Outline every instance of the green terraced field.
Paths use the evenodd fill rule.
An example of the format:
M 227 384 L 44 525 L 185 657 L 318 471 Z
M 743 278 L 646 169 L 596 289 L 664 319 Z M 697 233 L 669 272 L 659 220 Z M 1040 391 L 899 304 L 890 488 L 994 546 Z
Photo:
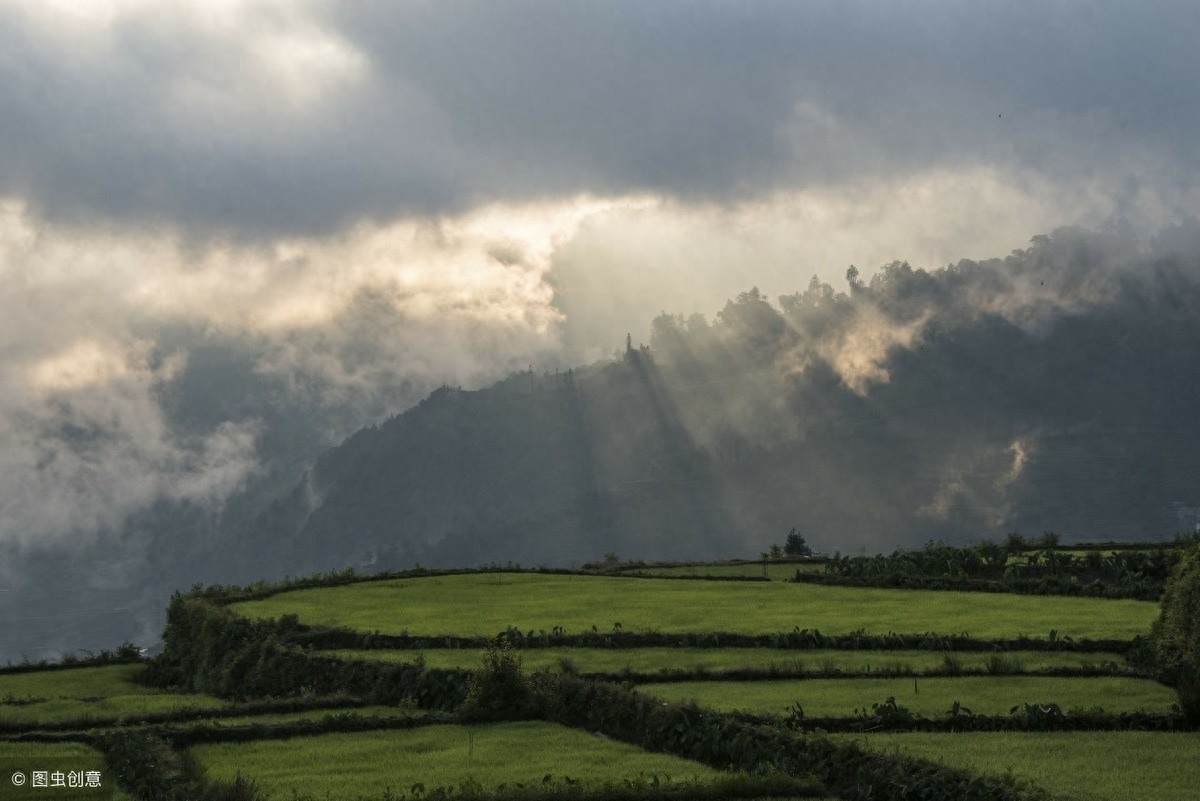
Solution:
M 410 717 L 428 714 L 428 710 L 409 707 L 385 706 L 367 706 L 369 707 L 308 710 L 300 712 L 274 713 L 220 717 L 202 718 L 177 724 L 181 726 L 205 725 L 215 727 L 229 727 L 251 725 L 268 725 L 310 720 L 319 721 L 331 716 L 348 716 L 373 718 L 386 717 Z
M 786 581 L 792 578 L 798 570 L 807 573 L 822 573 L 826 564 L 809 562 L 793 563 L 777 563 L 767 562 L 765 571 L 762 563 L 736 564 L 680 565 L 633 568 L 621 572 L 631 574 L 640 574 L 654 576 L 708 576 L 725 577 L 736 576 L 759 577 L 765 576 L 771 581 Z
M 8 725 L 48 723 L 81 719 L 103 719 L 189 709 L 215 709 L 225 705 L 224 701 L 206 695 L 169 693 L 134 682 L 134 676 L 142 669 L 142 665 L 128 664 L 9 674 L 0 674 L 0 723 Z
M 866 746 L 889 752 L 897 751 L 962 768 L 998 775 L 1008 774 L 1030 781 L 1070 801 L 1194 801 L 1200 791 L 1200 738 L 1196 733 L 1122 732 L 1074 732 L 1066 733 L 917 733 L 841 736 Z
M 101 773 L 100 782 L 103 787 L 112 788 L 114 801 L 127 801 L 129 797 L 116 786 L 101 753 L 81 743 L 31 743 L 0 740 L 0 758 L 4 774 L 0 776 L 0 798 L 13 798 L 17 794 L 9 781 L 13 772 L 20 771 L 28 777 L 33 770 L 60 770 L 64 772 L 97 770 Z M 85 791 L 70 789 L 26 787 L 26 792 L 51 801 L 65 801 L 89 798 Z M 108 798 L 102 791 L 88 791 L 97 797 Z
M 565 776 L 589 784 L 655 775 L 680 780 L 716 781 L 724 775 L 701 764 L 668 755 L 652 753 L 582 731 L 539 721 L 472 726 L 436 725 L 416 729 L 302 737 L 286 740 L 195 746 L 190 752 L 207 771 L 208 780 L 232 780 L 238 772 L 253 779 L 277 799 L 292 798 L 293 791 L 316 798 L 348 799 L 368 795 L 378 799 L 386 788 L 407 793 L 416 782 L 428 788 L 457 786 L 469 778 L 492 790 L 502 784 L 540 786 L 547 773 L 561 781 Z
M 451 634 L 492 636 L 511 625 L 527 630 L 610 631 L 618 624 L 624 631 L 769 633 L 814 628 L 826 634 L 848 633 L 860 629 L 870 632 L 969 634 L 976 637 L 1046 636 L 1049 631 L 1076 638 L 1127 638 L 1146 633 L 1159 612 L 1157 604 L 1143 601 L 977 593 L 854 588 L 769 582 L 720 582 L 558 575 L 491 573 L 361 582 L 343 586 L 289 591 L 265 599 L 232 605 L 233 610 L 254 618 L 270 618 L 294 612 L 304 623 L 351 627 L 363 631 L 433 636 Z
M 1070 678 L 1015 676 L 980 676 L 976 677 L 938 677 L 914 679 L 822 679 L 744 682 L 686 682 L 642 685 L 641 691 L 669 701 L 692 701 L 722 711 L 741 711 L 759 714 L 784 714 L 793 703 L 800 703 L 807 717 L 849 717 L 858 709 L 869 709 L 873 703 L 882 703 L 891 695 L 897 703 L 927 717 L 945 716 L 955 700 L 977 714 L 1007 715 L 1012 707 L 1026 703 L 1056 703 L 1064 710 L 1101 708 L 1114 713 L 1137 711 L 1169 712 L 1175 700 L 1173 690 L 1149 680 L 1120 677 Z
M 525 671 L 561 670 L 561 660 L 568 660 L 573 668 L 579 673 L 618 673 L 626 670 L 639 673 L 652 673 L 673 670 L 690 671 L 700 669 L 716 671 L 744 668 L 802 670 L 813 672 L 837 670 L 850 673 L 908 670 L 919 672 L 943 667 L 947 655 L 937 651 L 882 651 L 788 650 L 765 648 L 648 648 L 626 649 L 570 648 L 530 648 L 519 651 Z M 964 669 L 983 669 L 994 656 L 1028 671 L 1110 663 L 1125 666 L 1125 660 L 1118 654 L 1059 652 L 1022 652 L 999 653 L 967 652 L 952 655 Z M 473 669 L 479 665 L 485 652 L 481 649 L 429 649 L 421 651 L 401 650 L 332 650 L 324 653 L 345 658 L 398 663 L 412 662 L 421 656 L 429 668 L 456 668 Z
M 95 667 L 85 667 L 0 674 L 0 700 L 33 696 L 44 696 L 77 698 L 86 697 L 104 697 L 116 695 L 155 694 L 157 689 L 136 683 L 135 677 L 144 667 L 138 664 L 120 664 Z

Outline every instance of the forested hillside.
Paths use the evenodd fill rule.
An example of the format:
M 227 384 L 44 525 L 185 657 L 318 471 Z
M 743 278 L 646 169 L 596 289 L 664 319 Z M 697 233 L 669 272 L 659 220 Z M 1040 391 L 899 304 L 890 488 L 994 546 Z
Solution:
M 864 283 L 851 267 L 844 292 L 814 278 L 803 291 L 771 299 L 753 288 L 730 300 L 712 319 L 665 312 L 653 321 L 648 345 L 634 337 L 613 361 L 555 373 L 532 369 L 478 392 L 443 388 L 400 416 L 359 432 L 323 456 L 303 483 L 257 518 L 245 543 L 287 572 L 347 563 L 387 567 L 509 561 L 557 565 L 597 557 L 608 551 L 645 558 L 698 557 L 755 552 L 796 525 L 819 550 L 848 552 L 943 538 L 953 541 L 1054 530 L 1066 539 L 1160 538 L 1182 528 L 1177 506 L 1200 503 L 1200 319 L 1200 273 L 1189 229 L 1176 229 L 1142 253 L 1103 235 L 1061 230 L 1002 260 L 966 261 L 932 272 L 893 262 Z

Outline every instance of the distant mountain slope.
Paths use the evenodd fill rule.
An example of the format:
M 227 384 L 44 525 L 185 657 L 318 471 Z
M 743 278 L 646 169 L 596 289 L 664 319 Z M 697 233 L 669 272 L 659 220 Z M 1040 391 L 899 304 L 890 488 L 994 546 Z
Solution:
M 816 281 L 773 304 L 754 289 L 729 302 L 713 321 L 665 314 L 654 321 L 650 348 L 632 346 L 616 361 L 553 375 L 522 373 L 475 393 L 443 388 L 404 414 L 359 432 L 321 457 L 305 482 L 259 517 L 250 535 L 283 571 L 336 565 L 472 564 L 485 561 L 566 564 L 605 554 L 653 558 L 754 553 L 795 525 L 824 550 L 897 547 L 937 537 L 956 540 L 1051 529 L 1066 537 L 1161 537 L 1178 528 L 1172 503 L 1200 501 L 1200 269 L 1193 249 L 1162 241 L 1152 254 L 1136 253 L 1105 237 L 1064 229 L 1003 260 L 964 262 L 932 273 L 892 263 L 865 284 L 850 270 L 848 294 Z
M 331 549 L 343 560 L 381 558 L 386 565 L 492 561 L 561 564 L 613 550 L 668 555 L 678 551 L 678 536 L 692 536 L 698 553 L 717 554 L 739 546 L 733 530 L 722 525 L 723 511 L 713 492 L 716 480 L 705 455 L 664 405 L 660 374 L 646 354 L 634 351 L 623 362 L 550 376 L 521 374 L 477 393 L 443 388 L 412 409 L 376 428 L 364 429 L 319 459 L 308 482 L 261 519 L 261 531 L 282 532 L 291 524 L 294 551 L 325 565 Z

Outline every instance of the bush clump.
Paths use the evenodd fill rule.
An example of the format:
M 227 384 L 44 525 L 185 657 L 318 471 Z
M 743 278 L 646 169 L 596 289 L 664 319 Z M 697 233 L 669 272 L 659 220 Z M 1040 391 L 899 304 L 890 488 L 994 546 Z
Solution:
M 1167 681 L 1175 686 L 1180 707 L 1190 723 L 1200 723 L 1200 543 L 1190 547 L 1185 551 L 1167 585 L 1163 598 L 1161 613 L 1152 630 L 1152 638 L 1155 655 Z
M 461 709 L 462 715 L 468 719 L 484 720 L 513 719 L 530 715 L 535 711 L 534 694 L 530 681 L 523 671 L 521 655 L 506 636 L 502 635 L 491 641 L 478 668 L 473 672 L 468 680 L 467 694 Z

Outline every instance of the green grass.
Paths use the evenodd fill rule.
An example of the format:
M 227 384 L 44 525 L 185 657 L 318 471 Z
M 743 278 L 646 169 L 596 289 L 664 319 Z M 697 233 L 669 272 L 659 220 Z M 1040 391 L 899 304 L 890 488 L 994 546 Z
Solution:
M 724 775 L 706 766 L 669 755 L 652 753 L 582 731 L 539 721 L 472 726 L 438 725 L 409 730 L 325 735 L 284 740 L 194 746 L 190 752 L 207 771 L 208 780 L 231 780 L 239 773 L 253 779 L 276 799 L 291 798 L 293 791 L 318 798 L 379 797 L 386 788 L 407 793 L 416 782 L 428 788 L 457 786 L 469 778 L 492 790 L 501 784 L 539 786 L 547 773 L 561 781 L 566 776 L 590 784 L 655 775 L 680 780 L 714 781 Z
M 1169 712 L 1175 700 L 1173 690 L 1149 680 L 1122 677 L 1070 678 L 1014 676 L 980 676 L 976 677 L 940 677 L 913 679 L 822 679 L 744 682 L 687 682 L 642 685 L 640 691 L 670 701 L 691 701 L 722 711 L 742 711 L 760 714 L 784 714 L 793 703 L 799 703 L 808 717 L 849 717 L 858 709 L 867 709 L 893 695 L 897 704 L 930 718 L 945 715 L 956 700 L 977 714 L 1007 715 L 1012 707 L 1026 703 L 1057 703 L 1063 710 L 1102 708 L 1111 713 L 1138 711 Z
M 0 674 L 0 701 L 8 697 L 45 696 L 78 698 L 116 695 L 153 694 L 160 692 L 154 688 L 136 683 L 134 679 L 144 666 L 136 664 L 123 664 L 97 667 L 86 667 L 52 670 L 42 670 L 20 673 Z
M 737 576 L 760 577 L 765 576 L 762 562 L 746 564 L 708 564 L 660 566 L 640 568 L 632 568 L 623 572 L 631 574 L 641 574 L 653 576 L 705 576 L 726 577 Z M 779 563 L 767 562 L 765 574 L 768 579 L 774 581 L 786 581 L 792 578 L 798 570 L 807 573 L 822 573 L 826 564 L 809 562 L 793 563 Z
M 946 656 L 943 652 L 917 650 L 887 651 L 786 650 L 767 648 L 648 648 L 626 649 L 576 648 L 532 648 L 518 651 L 526 671 L 559 670 L 561 660 L 569 660 L 578 673 L 618 673 L 625 670 L 641 673 L 652 673 L 669 670 L 708 670 L 713 672 L 741 668 L 803 670 L 814 672 L 834 669 L 846 672 L 876 672 L 900 669 L 919 672 L 942 667 Z M 1020 652 L 993 653 L 963 652 L 952 655 L 965 669 L 983 669 L 994 656 L 1007 660 L 1028 671 L 1109 663 L 1125 666 L 1125 660 L 1118 654 L 1061 652 Z M 481 649 L 428 649 L 423 651 L 401 650 L 335 650 L 322 653 L 346 658 L 407 664 L 423 656 L 427 667 L 440 669 L 455 668 L 473 669 L 479 665 L 485 652 Z
M 1035 550 L 1022 553 L 1009 555 L 1006 559 L 1005 566 L 1022 565 L 1036 565 L 1045 564 L 1044 551 Z M 1115 550 L 1088 551 L 1084 550 L 1056 550 L 1055 553 L 1061 556 L 1069 556 L 1075 558 L 1086 558 L 1089 553 L 1098 553 L 1101 558 L 1106 558 L 1123 552 Z
M 1009 774 L 1029 781 L 1072 801 L 1195 801 L 1200 785 L 1200 736 L 1192 733 L 1124 732 L 1075 732 L 1063 733 L 918 733 L 842 736 L 868 747 L 890 752 L 900 752 L 980 772 L 999 775 Z
M 111 797 L 117 801 L 126 801 L 129 797 L 116 787 L 101 753 L 81 743 L 35 743 L 0 741 L 0 798 L 17 797 L 9 779 L 14 771 L 21 771 L 28 778 L 33 770 L 60 770 L 64 772 L 98 770 L 102 773 L 100 780 L 103 787 L 112 787 L 114 791 Z M 48 801 L 108 797 L 98 790 L 82 791 L 76 789 L 32 788 L 26 785 L 26 793 Z
M 1098 554 L 1101 559 L 1127 554 L 1136 554 L 1141 553 L 1149 555 L 1154 551 L 1132 551 L 1117 549 L 1081 550 L 1063 549 L 1055 549 L 1054 553 L 1060 556 L 1068 556 L 1078 559 L 1085 559 L 1091 554 Z M 1044 555 L 1046 551 L 1038 549 L 1032 549 L 1021 553 L 1009 555 L 1006 559 L 1006 566 L 1019 565 L 1038 565 L 1045 564 L 1047 560 Z
M 450 634 L 491 636 L 513 624 L 523 630 L 551 630 L 558 625 L 572 633 L 586 630 L 611 631 L 617 623 L 625 631 L 766 633 L 815 628 L 826 634 L 848 633 L 860 629 L 872 632 L 967 634 L 978 637 L 1046 636 L 1050 630 L 1076 638 L 1128 638 L 1147 632 L 1159 609 L 1156 603 L 1128 600 L 819 586 L 776 582 L 714 582 L 561 575 L 491 573 L 360 582 L 344 586 L 298 590 L 233 605 L 233 609 L 252 618 L 270 618 L 293 612 L 305 623 L 350 627 L 362 631 L 436 636 Z
M 133 677 L 142 669 L 142 665 L 128 664 L 9 674 L 0 674 L 0 723 L 37 725 L 85 718 L 104 719 L 190 709 L 210 709 L 224 706 L 225 702 L 206 695 L 169 693 L 136 683 Z
M 392 706 L 370 706 L 355 708 L 322 709 L 285 713 L 269 713 L 254 715 L 202 718 L 177 724 L 182 726 L 205 725 L 220 727 L 227 727 L 251 725 L 267 725 L 312 720 L 320 721 L 330 716 L 348 715 L 367 718 L 388 717 L 413 717 L 428 714 L 428 710 L 416 708 Z

